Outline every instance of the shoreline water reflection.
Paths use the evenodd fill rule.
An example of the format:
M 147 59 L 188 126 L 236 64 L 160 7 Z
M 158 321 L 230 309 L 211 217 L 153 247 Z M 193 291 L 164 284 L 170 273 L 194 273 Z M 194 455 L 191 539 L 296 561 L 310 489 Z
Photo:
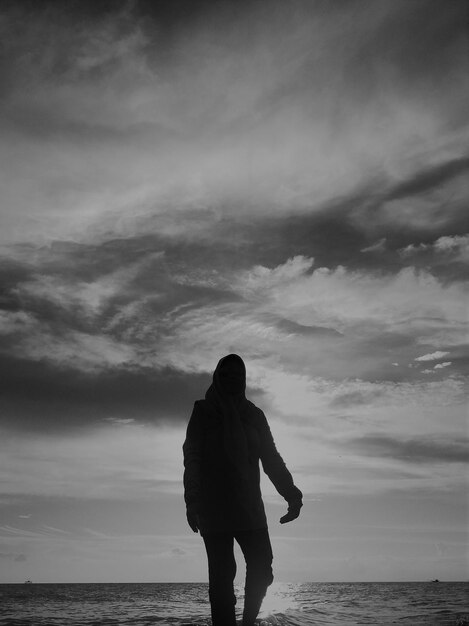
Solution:
M 5 626 L 91 626 L 112 625 L 121 626 L 180 626 L 187 624 L 211 625 L 207 583 L 140 583 L 116 584 L 66 584 L 0 585 L 0 625 Z M 370 624 L 384 626 L 395 624 L 418 626 L 469 626 L 469 613 L 467 609 L 468 583 L 370 583 L 276 583 L 269 588 L 259 618 L 259 624 L 282 626 L 350 626 Z M 238 600 L 236 605 L 237 617 L 241 619 L 243 603 L 242 586 L 238 584 L 236 591 Z

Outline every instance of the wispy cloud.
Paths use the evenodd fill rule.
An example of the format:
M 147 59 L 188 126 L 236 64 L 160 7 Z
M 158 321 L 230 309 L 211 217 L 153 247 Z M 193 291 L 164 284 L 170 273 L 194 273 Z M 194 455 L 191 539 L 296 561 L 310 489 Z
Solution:
M 390 181 L 402 179 L 388 194 L 388 201 L 399 202 L 457 174 L 464 164 L 464 121 L 460 107 L 468 86 L 462 78 L 467 67 L 459 2 L 444 15 L 400 3 L 367 3 L 359 12 L 346 5 L 338 12 L 316 4 L 299 4 L 294 12 L 279 4 L 273 12 L 260 2 L 228 16 L 221 7 L 209 20 L 196 22 L 192 30 L 170 31 L 171 46 L 162 51 L 158 23 L 138 14 L 138 6 L 78 20 L 50 8 L 35 10 L 34 19 L 24 19 L 20 8 L 5 12 L 2 35 L 9 59 L 9 86 L 2 109 L 9 128 L 2 143 L 9 156 L 6 184 L 4 241 L 70 236 L 81 238 L 103 231 L 101 220 L 115 231 L 123 220 L 134 229 L 128 218 L 148 217 L 170 207 L 200 208 L 209 205 L 218 213 L 240 213 L 243 205 L 263 214 L 312 208 L 377 178 Z M 432 223 L 416 205 L 393 209 L 394 220 Z M 438 97 L 428 98 L 428 89 L 439 80 Z M 420 30 L 419 44 L 409 33 L 411 23 Z M 34 219 L 27 209 L 33 201 L 36 208 Z M 389 205 L 381 216 L 391 218 Z M 418 174 L 428 164 L 428 174 Z
M 372 456 L 383 456 L 410 463 L 469 463 L 469 441 L 447 439 L 446 441 L 429 439 L 425 437 L 408 439 L 402 439 L 379 435 L 370 434 L 350 441 L 349 445 L 354 446 L 364 454 Z

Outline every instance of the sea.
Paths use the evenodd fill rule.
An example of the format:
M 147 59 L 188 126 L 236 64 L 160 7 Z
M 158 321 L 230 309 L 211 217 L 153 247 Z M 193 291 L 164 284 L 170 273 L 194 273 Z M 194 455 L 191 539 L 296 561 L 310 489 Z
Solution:
M 149 625 L 170 626 L 211 625 L 207 583 L 180 583 L 78 584 L 0 584 L 0 625 L 17 626 L 85 626 L 120 625 L 145 626 Z M 469 626 L 469 582 L 355 583 L 275 583 L 269 588 L 256 624 L 260 626 L 275 625 L 288 626 L 371 625 L 390 625 Z M 243 586 L 236 586 L 237 604 L 237 617 L 241 620 L 243 600 Z

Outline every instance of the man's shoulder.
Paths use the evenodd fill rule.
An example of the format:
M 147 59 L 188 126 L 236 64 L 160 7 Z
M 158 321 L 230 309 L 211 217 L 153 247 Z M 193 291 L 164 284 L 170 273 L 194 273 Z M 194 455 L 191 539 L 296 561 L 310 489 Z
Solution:
M 254 423 L 258 425 L 262 424 L 266 419 L 263 411 L 253 403 L 247 399 L 247 406 L 246 413 L 249 419 Z
M 210 410 L 211 404 L 205 399 L 199 399 L 194 402 L 194 408 L 201 410 Z
M 254 415 L 263 415 L 263 412 L 259 407 L 249 400 L 246 400 L 247 406 L 247 410 Z

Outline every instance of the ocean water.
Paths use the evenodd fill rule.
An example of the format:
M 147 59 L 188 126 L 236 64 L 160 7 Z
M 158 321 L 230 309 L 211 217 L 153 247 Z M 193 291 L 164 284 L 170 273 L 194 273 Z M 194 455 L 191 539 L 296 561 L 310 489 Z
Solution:
M 128 584 L 62 584 L 0 585 L 0 625 L 45 626 L 130 625 L 134 626 L 199 624 L 205 626 L 211 625 L 207 583 L 132 583 Z M 275 583 L 269 588 L 258 620 L 258 624 L 287 626 L 328 625 L 390 625 L 469 626 L 469 583 L 429 583 Z M 241 585 L 237 588 L 237 616 L 241 618 L 243 599 Z

